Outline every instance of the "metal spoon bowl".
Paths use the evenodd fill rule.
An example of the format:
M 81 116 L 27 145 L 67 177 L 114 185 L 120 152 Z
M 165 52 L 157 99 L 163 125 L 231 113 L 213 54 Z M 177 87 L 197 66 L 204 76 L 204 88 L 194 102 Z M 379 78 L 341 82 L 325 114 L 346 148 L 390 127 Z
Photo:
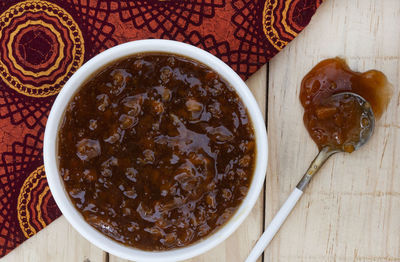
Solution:
M 360 121 L 360 124 L 362 128 L 360 133 L 359 142 L 354 145 L 356 150 L 366 143 L 372 135 L 374 130 L 375 124 L 375 119 L 373 111 L 371 105 L 364 98 L 357 94 L 350 92 L 342 92 L 344 93 L 339 93 L 332 96 L 332 98 L 336 98 L 340 97 L 349 96 L 356 98 L 360 105 L 363 110 Z
M 361 107 L 363 111 L 360 118 L 360 123 L 361 129 L 359 139 L 358 141 L 353 141 L 354 150 L 357 150 L 363 145 L 367 142 L 372 135 L 375 125 L 375 119 L 373 111 L 371 105 L 364 98 L 357 94 L 350 92 L 344 92 L 333 95 L 325 102 L 329 102 L 329 100 L 336 100 L 339 98 L 348 99 L 349 96 L 353 97 L 357 100 Z M 300 181 L 296 186 L 299 190 L 303 191 L 310 181 L 312 177 L 322 166 L 330 156 L 336 153 L 340 152 L 344 152 L 342 148 L 336 147 L 326 146 L 321 149 Z
M 286 201 L 275 216 L 255 246 L 246 260 L 246 262 L 254 262 L 262 253 L 279 229 L 303 193 L 304 190 L 309 183 L 311 179 L 331 155 L 340 152 L 345 152 L 341 147 L 324 146 L 319 152 L 302 178 Z M 329 100 L 336 100 L 339 98 L 347 99 L 350 97 L 354 97 L 358 102 L 362 108 L 362 112 L 360 118 L 360 123 L 361 129 L 358 141 L 351 141 L 354 147 L 354 151 L 358 149 L 368 141 L 372 134 L 375 126 L 375 118 L 371 106 L 363 97 L 351 92 L 342 92 L 344 93 L 339 93 L 332 96 L 325 101 L 329 103 Z

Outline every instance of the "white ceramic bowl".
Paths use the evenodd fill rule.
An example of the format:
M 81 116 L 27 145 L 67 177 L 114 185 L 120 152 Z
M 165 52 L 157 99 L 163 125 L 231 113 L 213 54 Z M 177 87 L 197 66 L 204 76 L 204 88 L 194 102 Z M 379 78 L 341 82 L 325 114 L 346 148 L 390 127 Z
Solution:
M 178 261 L 190 258 L 205 252 L 221 243 L 236 230 L 250 212 L 256 201 L 262 188 L 267 166 L 268 153 L 267 138 L 264 120 L 255 99 L 242 79 L 226 64 L 208 52 L 193 46 L 176 41 L 164 40 L 140 40 L 118 45 L 103 52 L 92 58 L 77 71 L 73 75 L 64 86 L 54 102 L 47 122 L 44 139 L 44 163 L 49 186 L 57 205 L 71 225 L 84 237 L 98 247 L 114 255 L 127 259 L 138 261 Z M 145 52 L 160 52 L 177 54 L 194 59 L 210 67 L 222 76 L 236 91 L 246 106 L 254 127 L 256 138 L 256 165 L 254 175 L 247 195 L 234 215 L 227 223 L 214 233 L 205 238 L 189 246 L 168 251 L 144 251 L 123 245 L 107 237 L 89 225 L 73 205 L 64 187 L 63 181 L 59 173 L 57 157 L 57 139 L 60 122 L 68 103 L 79 88 L 88 78 L 111 62 L 135 54 Z

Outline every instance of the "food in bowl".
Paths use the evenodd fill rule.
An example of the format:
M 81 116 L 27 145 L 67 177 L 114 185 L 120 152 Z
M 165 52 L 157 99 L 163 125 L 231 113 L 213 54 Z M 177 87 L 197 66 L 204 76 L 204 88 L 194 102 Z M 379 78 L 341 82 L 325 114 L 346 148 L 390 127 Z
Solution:
M 254 173 L 256 156 L 255 135 L 251 120 L 241 99 L 227 82 L 211 69 L 200 62 L 178 55 L 163 53 L 143 53 L 133 55 L 108 65 L 89 79 L 74 95 L 67 107 L 59 128 L 58 143 L 58 165 L 67 192 L 74 205 L 88 223 L 109 237 L 123 244 L 145 250 L 167 250 L 189 245 L 213 233 L 231 218 L 246 195 Z

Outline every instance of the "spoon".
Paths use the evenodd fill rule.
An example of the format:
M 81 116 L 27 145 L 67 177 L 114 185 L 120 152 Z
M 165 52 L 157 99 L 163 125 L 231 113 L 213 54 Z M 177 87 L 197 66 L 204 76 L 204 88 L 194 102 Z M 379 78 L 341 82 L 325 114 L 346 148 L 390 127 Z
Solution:
M 286 219 L 303 193 L 305 189 L 313 177 L 331 155 L 340 152 L 344 152 L 343 148 L 328 146 L 324 146 L 319 152 L 300 181 L 290 195 L 273 219 L 258 241 L 245 262 L 254 262 L 263 252 Z M 373 132 L 375 124 L 375 118 L 370 104 L 362 97 L 352 92 L 343 92 L 332 96 L 326 101 L 335 100 L 347 99 L 350 97 L 354 97 L 358 102 L 362 109 L 362 113 L 360 119 L 361 129 L 358 141 L 353 141 L 354 150 L 358 149 L 368 141 Z

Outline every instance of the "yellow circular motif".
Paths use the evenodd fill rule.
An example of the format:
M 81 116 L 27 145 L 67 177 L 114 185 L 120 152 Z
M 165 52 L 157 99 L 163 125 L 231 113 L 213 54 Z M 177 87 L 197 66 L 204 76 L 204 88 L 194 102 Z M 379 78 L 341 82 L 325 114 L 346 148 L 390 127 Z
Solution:
M 20 191 L 17 203 L 17 214 L 20 227 L 22 231 L 26 238 L 33 236 L 37 231 L 31 222 L 31 212 L 29 209 L 30 205 L 32 202 L 32 192 L 38 187 L 39 183 L 41 183 L 43 178 L 45 178 L 44 166 L 42 165 L 33 172 L 28 176 L 20 190 Z M 34 201 L 39 203 L 35 205 L 36 215 L 34 218 L 36 220 L 44 227 L 46 225 L 43 219 L 40 208 L 44 197 L 48 192 L 50 188 L 45 187 L 43 191 L 39 195 L 37 200 Z
M 41 21 L 28 21 L 23 24 L 19 25 L 18 24 L 17 30 L 11 33 L 10 36 L 10 40 L 7 46 L 8 52 L 9 52 L 10 60 L 15 63 L 15 67 L 26 75 L 29 75 L 37 77 L 40 76 L 47 76 L 56 69 L 57 69 L 60 64 L 61 61 L 64 56 L 64 43 L 60 40 L 61 36 L 59 32 L 56 31 L 54 27 L 50 24 L 46 24 Z M 54 65 L 45 71 L 35 72 L 27 70 L 26 70 L 19 65 L 13 55 L 11 42 L 12 44 L 15 37 L 15 36 L 20 30 L 29 26 L 31 25 L 41 25 L 51 30 L 57 37 L 57 39 L 60 45 L 59 49 L 60 55 L 58 56 L 56 61 Z
M 45 97 L 57 94 L 68 79 L 82 64 L 84 59 L 84 39 L 79 27 L 72 17 L 66 10 L 55 4 L 50 2 L 39 0 L 26 1 L 13 5 L 0 16 L 0 78 L 11 88 L 22 94 L 32 97 Z M 54 58 L 49 62 L 48 57 Z M 56 44 L 58 48 L 53 48 Z M 56 37 L 50 37 L 51 34 Z
M 280 50 L 287 45 L 288 42 L 280 39 L 280 37 L 277 31 L 274 27 L 275 18 L 273 12 L 277 7 L 277 0 L 273 3 L 270 2 L 273 0 L 266 0 L 263 11 L 263 30 L 268 40 L 278 51 Z

